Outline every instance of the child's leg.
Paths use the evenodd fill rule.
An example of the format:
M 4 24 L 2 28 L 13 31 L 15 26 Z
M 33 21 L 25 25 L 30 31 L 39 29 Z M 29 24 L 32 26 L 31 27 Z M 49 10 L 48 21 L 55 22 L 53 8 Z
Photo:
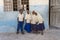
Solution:
M 38 25 L 36 25 L 36 33 L 38 33 L 39 29 L 38 30 Z
M 42 23 L 41 26 L 41 35 L 43 35 L 43 32 L 45 28 L 44 25 L 44 23 Z
M 34 29 L 33 27 L 34 27 L 32 23 L 31 25 L 31 29 L 33 33 Z
M 42 36 L 44 34 L 42 30 L 41 33 Z
M 23 27 L 23 22 L 21 22 L 20 25 L 20 29 L 22 34 L 24 34 Z
M 42 27 L 41 34 L 43 35 L 44 34 L 44 30 L 45 28 L 44 23 L 42 23 Z
M 36 25 L 34 23 L 32 26 L 32 32 L 35 33 L 37 32 Z
M 23 32 L 23 27 L 21 25 L 20 30 L 21 28 L 21 32 Z
M 20 26 L 18 21 L 17 31 L 17 35 L 19 32 Z
M 35 29 L 36 30 L 34 30 L 36 34 L 38 34 L 38 30 L 36 26 Z

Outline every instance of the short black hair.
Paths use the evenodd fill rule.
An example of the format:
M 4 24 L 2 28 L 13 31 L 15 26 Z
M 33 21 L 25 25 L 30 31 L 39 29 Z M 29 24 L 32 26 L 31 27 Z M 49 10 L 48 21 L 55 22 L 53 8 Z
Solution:
M 23 11 L 23 9 L 18 10 L 21 11 Z

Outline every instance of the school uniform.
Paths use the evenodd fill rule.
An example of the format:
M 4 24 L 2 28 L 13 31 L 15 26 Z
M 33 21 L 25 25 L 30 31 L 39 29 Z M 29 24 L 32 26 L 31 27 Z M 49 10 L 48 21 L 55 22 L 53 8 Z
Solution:
M 36 29 L 37 25 L 38 20 L 37 22 L 38 19 L 36 15 L 32 15 L 31 26 L 31 30 L 33 31 L 37 31 L 37 27 Z
M 22 33 L 23 31 L 23 22 L 24 14 L 20 14 L 19 12 L 18 17 L 18 24 L 17 31 L 18 33 L 20 29 Z
M 31 22 L 30 24 L 31 20 L 31 14 L 26 14 L 25 18 L 26 22 L 25 28 L 24 29 L 28 32 L 30 33 L 31 31 Z
M 39 24 L 38 22 L 37 28 L 38 30 L 43 31 L 45 28 L 44 24 L 44 20 L 40 14 L 38 17 Z

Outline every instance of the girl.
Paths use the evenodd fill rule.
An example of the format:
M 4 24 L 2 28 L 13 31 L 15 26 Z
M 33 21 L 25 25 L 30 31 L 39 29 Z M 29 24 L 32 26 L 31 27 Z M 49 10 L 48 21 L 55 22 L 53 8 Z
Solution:
M 18 18 L 18 23 L 17 32 L 18 35 L 19 31 L 20 29 L 21 31 L 21 33 L 24 34 L 23 29 L 23 20 L 24 18 L 23 9 L 20 9 L 19 12 L 17 20 Z
M 27 13 L 25 17 L 26 22 L 25 29 L 29 34 L 31 31 L 31 15 L 27 9 Z
M 44 21 L 41 15 L 39 13 L 38 18 L 38 20 L 39 22 L 37 26 L 37 30 L 41 32 L 42 36 L 43 34 L 43 30 L 45 29 L 44 25 Z
M 37 27 L 36 29 L 38 21 L 37 14 L 34 10 L 32 13 L 32 15 L 31 26 L 32 31 L 33 33 L 37 33 Z

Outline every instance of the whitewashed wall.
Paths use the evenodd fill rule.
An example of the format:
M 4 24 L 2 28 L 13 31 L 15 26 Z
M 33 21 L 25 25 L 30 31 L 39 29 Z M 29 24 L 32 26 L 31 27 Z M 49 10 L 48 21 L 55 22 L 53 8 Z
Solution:
M 4 5 L 3 0 L 0 0 L 0 12 L 4 12 L 3 11 L 4 6 L 3 8 Z
M 49 4 L 49 0 L 29 0 L 30 3 L 28 4 L 33 5 L 48 5 Z
M 0 0 L 0 32 L 16 32 L 17 22 L 17 16 L 18 12 L 4 12 L 4 0 Z M 31 13 L 33 10 L 34 10 L 40 13 L 41 15 L 44 19 L 45 28 L 48 29 L 49 28 L 48 21 L 48 5 L 49 1 L 47 0 L 30 0 L 29 2 L 30 8 Z

